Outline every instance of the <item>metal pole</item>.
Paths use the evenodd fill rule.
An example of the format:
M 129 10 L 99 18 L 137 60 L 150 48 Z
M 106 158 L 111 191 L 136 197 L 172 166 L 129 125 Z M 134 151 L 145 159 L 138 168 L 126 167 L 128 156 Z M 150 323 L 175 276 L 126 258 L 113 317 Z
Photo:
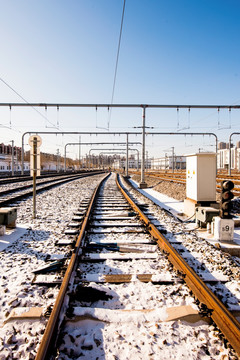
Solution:
M 66 151 L 67 143 L 64 148 L 64 172 L 66 172 Z
M 37 137 L 34 137 L 33 142 L 33 219 L 37 218 L 36 217 L 36 185 L 37 167 Z
M 145 182 L 145 176 L 144 172 L 145 164 L 145 122 L 146 110 L 144 105 L 143 109 L 142 122 L 142 154 L 141 171 L 141 181 L 139 185 L 140 188 L 146 188 L 147 186 L 147 184 Z
M 12 176 L 14 176 L 14 140 L 12 140 Z
M 79 136 L 79 171 L 81 168 L 81 136 Z
M 167 108 L 172 109 L 218 109 L 240 109 L 240 105 L 218 105 L 214 104 L 210 105 L 197 105 L 191 104 L 193 105 L 181 104 L 183 105 L 175 104 L 95 104 L 87 103 L 89 104 L 77 103 L 30 103 L 27 102 L 23 103 L 0 103 L 0 107 L 40 107 L 45 108 L 50 107 L 54 107 L 58 108 L 63 107 L 73 108 L 71 107 L 88 108 L 142 108 L 146 107 L 154 109 L 154 108 L 159 109 Z
M 18 174 L 18 149 L 16 146 L 16 170 Z
M 23 134 L 22 137 L 22 147 L 21 154 L 22 162 L 21 160 L 22 163 L 21 174 L 24 175 L 24 135 L 26 134 Z
M 126 136 L 126 177 L 130 176 L 129 175 L 128 172 L 128 168 L 129 162 L 128 164 L 129 159 L 127 158 L 129 158 L 129 154 L 128 152 L 129 148 L 128 139 L 128 133 Z
M 146 151 L 146 173 L 148 170 L 148 151 Z
M 139 171 L 139 152 L 137 149 L 137 171 Z
M 60 160 L 59 162 L 60 158 L 60 153 L 58 148 L 57 151 L 57 173 L 59 173 L 59 166 L 60 168 L 59 164 Z
M 232 133 L 229 138 L 229 176 L 231 176 L 231 137 Z
M 174 147 L 172 147 L 172 171 L 174 174 Z

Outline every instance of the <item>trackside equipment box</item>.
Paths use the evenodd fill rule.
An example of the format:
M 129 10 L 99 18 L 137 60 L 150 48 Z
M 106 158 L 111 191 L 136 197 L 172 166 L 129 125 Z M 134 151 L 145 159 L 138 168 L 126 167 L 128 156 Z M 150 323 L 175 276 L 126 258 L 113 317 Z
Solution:
M 213 218 L 214 217 L 219 216 L 219 209 L 218 209 L 211 207 L 196 207 L 196 221 L 202 225 L 200 226 L 205 225 L 205 227 L 207 223 L 211 223 Z
M 187 163 L 186 172 L 186 197 L 184 201 L 184 213 L 190 217 L 194 216 L 196 206 L 206 206 L 215 207 L 214 204 L 216 204 L 216 153 L 196 153 L 194 154 L 185 155 Z
M 11 207 L 5 207 L 1 208 L 0 209 L 0 225 L 11 226 L 9 227 L 14 227 L 16 226 L 17 212 L 17 208 Z
M 211 202 L 216 201 L 216 157 L 215 153 L 196 153 L 198 154 L 187 155 L 186 184 L 186 197 L 193 200 L 197 202 Z

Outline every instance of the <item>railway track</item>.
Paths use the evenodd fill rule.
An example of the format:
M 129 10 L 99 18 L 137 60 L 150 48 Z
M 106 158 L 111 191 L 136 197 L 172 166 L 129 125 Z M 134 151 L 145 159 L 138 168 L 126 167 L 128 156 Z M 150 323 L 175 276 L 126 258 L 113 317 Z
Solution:
M 1 173 L 0 184 L 0 185 L 11 184 L 21 182 L 31 181 L 32 180 L 32 176 L 28 175 L 22 175 L 6 176 L 2 176 L 2 174 Z M 60 177 L 67 173 L 58 173 L 54 172 L 56 173 L 43 173 L 39 176 L 37 176 L 37 179 L 43 179 L 47 178 Z M 80 171 L 77 173 L 84 173 L 87 171 Z M 70 172 L 72 173 L 68 173 L 68 175 L 74 173 Z
M 33 196 L 33 192 L 32 188 L 33 186 L 31 182 L 31 184 L 16 186 L 12 188 L 0 191 L 0 208 L 5 206 L 21 200 L 29 196 Z M 52 187 L 60 185 L 70 181 L 79 179 L 86 176 L 93 176 L 97 174 L 101 173 L 101 171 L 94 171 L 92 172 L 88 172 L 80 174 L 70 174 L 62 176 L 58 176 L 47 180 L 39 179 L 37 183 L 36 193 L 46 190 L 51 189 Z
M 159 342 L 164 332 L 167 338 L 165 321 L 193 318 L 207 320 L 212 319 L 223 333 L 239 355 L 240 353 L 240 324 L 205 283 L 220 281 L 203 271 L 200 277 L 180 254 L 187 249 L 177 251 L 162 234 L 165 230 L 149 211 L 147 204 L 141 200 L 137 205 L 133 199 L 134 195 L 126 194 L 119 183 L 115 184 L 112 176 L 96 189 L 87 208 L 84 202 L 78 212 L 78 220 L 82 217 L 81 228 L 65 273 L 57 299 L 52 311 L 36 357 L 37 360 L 49 359 L 53 356 L 58 359 L 84 358 L 88 359 L 105 358 L 105 351 L 111 351 L 110 359 L 147 358 L 158 359 L 167 349 L 167 340 Z M 130 335 L 126 329 L 135 334 L 135 340 L 127 341 L 126 336 Z M 178 335 L 176 335 L 176 343 L 171 343 L 170 348 L 178 345 Z M 198 298 L 196 302 L 190 291 Z M 184 325 L 180 325 L 181 330 L 184 331 Z M 189 342 L 189 356 L 191 351 Z M 156 248 L 157 244 L 162 251 Z M 174 264 L 175 271 L 171 268 Z
M 166 181 L 167 181 L 179 184 L 186 184 L 186 173 L 169 173 L 155 172 L 151 171 L 146 173 L 146 177 L 147 176 L 161 180 Z M 221 192 L 221 182 L 227 179 L 231 180 L 233 181 L 235 186 L 234 185 L 233 194 L 236 196 L 240 196 L 240 180 L 239 175 L 227 176 L 229 175 L 222 174 L 218 174 L 216 178 L 216 190 L 217 192 Z M 133 171 L 129 171 L 133 174 L 140 175 L 140 172 Z

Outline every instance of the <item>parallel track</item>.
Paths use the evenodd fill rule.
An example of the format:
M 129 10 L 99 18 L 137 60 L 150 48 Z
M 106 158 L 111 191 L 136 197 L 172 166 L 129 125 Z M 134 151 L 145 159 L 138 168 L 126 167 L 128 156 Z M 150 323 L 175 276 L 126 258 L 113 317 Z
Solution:
M 29 196 L 33 195 L 32 185 L 26 185 L 24 186 L 18 187 L 14 189 L 0 192 L 0 207 L 3 207 L 11 204 L 21 200 Z M 62 177 L 55 179 L 47 180 L 42 182 L 38 184 L 37 185 L 36 193 L 53 188 L 53 187 L 64 184 L 64 183 L 85 177 L 89 176 L 93 176 L 97 174 L 102 173 L 101 171 L 94 171 L 96 172 L 91 172 L 75 175 L 62 176 Z M 6 198 L 2 197 L 8 194 L 12 194 Z M 19 192 L 19 194 L 14 194 L 15 192 Z M 32 190 L 27 190 L 30 189 Z
M 133 210 L 144 223 L 151 236 L 156 240 L 160 248 L 166 253 L 169 260 L 182 275 L 186 283 L 201 303 L 207 305 L 213 320 L 229 341 L 238 354 L 240 354 L 240 324 L 232 315 L 221 302 L 209 289 L 199 277 L 189 266 L 185 261 L 171 245 L 168 241 L 151 222 L 147 216 L 142 211 L 139 207 L 129 196 L 120 185 L 120 183 L 116 182 L 123 195 L 127 200 Z M 78 259 L 83 250 L 82 246 L 84 245 L 86 234 L 86 230 L 93 211 L 93 207 L 100 190 L 100 183 L 94 192 L 90 201 L 88 209 L 84 217 L 79 235 L 76 242 L 73 252 L 60 289 L 59 294 L 50 317 L 41 343 L 35 360 L 41 360 L 50 359 L 57 340 L 57 336 L 61 322 L 59 318 L 63 319 L 68 303 L 66 296 L 73 291 L 74 278 L 78 264 Z
M 186 173 L 165 173 L 153 171 L 150 171 L 145 174 L 145 176 L 156 178 L 160 180 L 167 181 L 180 184 L 186 184 Z M 221 182 L 228 179 L 233 181 L 235 186 L 232 192 L 236 196 L 240 196 L 240 176 L 238 175 L 229 176 L 224 174 L 218 174 L 216 178 L 216 190 L 217 192 L 221 192 Z M 140 174 L 140 172 L 134 171 L 129 171 L 133 174 L 141 175 Z

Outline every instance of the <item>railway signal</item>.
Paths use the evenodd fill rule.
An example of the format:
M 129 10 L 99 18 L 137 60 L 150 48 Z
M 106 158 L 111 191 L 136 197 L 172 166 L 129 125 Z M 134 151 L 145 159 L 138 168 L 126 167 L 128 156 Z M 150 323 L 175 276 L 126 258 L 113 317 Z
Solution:
M 233 217 L 230 215 L 231 207 L 232 209 L 231 200 L 232 200 L 234 196 L 232 192 L 230 191 L 234 188 L 234 184 L 232 181 L 228 180 L 224 181 L 222 181 L 221 186 L 221 192 L 220 211 L 220 217 L 229 219 Z

